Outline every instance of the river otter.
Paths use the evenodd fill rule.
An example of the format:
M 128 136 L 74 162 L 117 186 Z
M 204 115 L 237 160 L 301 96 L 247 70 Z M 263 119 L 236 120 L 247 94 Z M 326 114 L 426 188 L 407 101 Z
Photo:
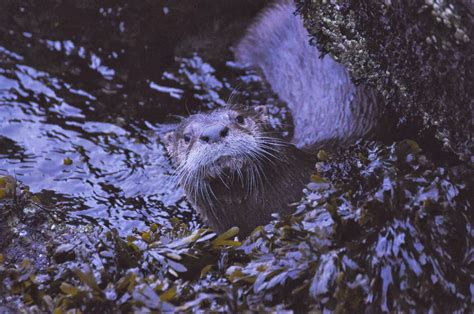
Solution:
M 269 133 L 265 120 L 265 115 L 259 109 L 239 107 L 234 105 L 207 113 L 193 115 L 182 121 L 176 130 L 166 135 L 164 140 L 170 155 L 177 169 L 177 176 L 189 199 L 206 224 L 221 232 L 238 225 L 241 235 L 247 235 L 257 226 L 267 223 L 271 219 L 271 214 L 276 212 L 289 214 L 288 204 L 297 201 L 301 198 L 304 185 L 308 182 L 314 164 L 312 156 L 281 140 Z
M 241 234 L 246 235 L 257 225 L 268 223 L 272 212 L 289 213 L 288 204 L 299 200 L 304 186 L 308 181 L 313 165 L 312 158 L 306 151 L 313 152 L 323 144 L 347 144 L 369 133 L 373 128 L 377 111 L 376 98 L 373 92 L 362 86 L 355 86 L 344 67 L 327 56 L 322 59 L 317 49 L 309 44 L 307 32 L 300 17 L 294 15 L 296 8 L 291 1 L 280 1 L 266 8 L 234 49 L 237 62 L 258 68 L 281 99 L 286 101 L 293 117 L 294 133 L 292 144 L 283 142 L 267 134 L 263 116 L 243 108 L 224 108 L 210 113 L 194 115 L 182 122 L 176 131 L 167 136 L 168 150 L 178 169 L 178 177 L 188 197 L 208 225 L 219 231 L 223 231 L 235 225 L 241 229 Z

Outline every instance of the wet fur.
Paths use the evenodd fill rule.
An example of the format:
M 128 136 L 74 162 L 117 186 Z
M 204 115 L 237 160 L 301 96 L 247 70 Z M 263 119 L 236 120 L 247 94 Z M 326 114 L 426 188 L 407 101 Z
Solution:
M 256 226 L 266 224 L 271 220 L 271 213 L 290 214 L 291 210 L 288 205 L 301 199 L 303 188 L 308 181 L 314 163 L 310 156 L 292 146 L 288 146 L 280 151 L 281 156 L 285 156 L 280 160 L 274 159 L 262 164 L 261 183 L 249 193 L 246 186 L 236 177 L 225 184 L 217 180 L 211 183 L 211 187 L 216 198 L 216 202 L 208 203 L 200 199 L 196 200 L 198 211 L 205 217 L 208 224 L 221 232 L 226 230 L 233 226 L 239 226 L 241 235 L 248 235 Z

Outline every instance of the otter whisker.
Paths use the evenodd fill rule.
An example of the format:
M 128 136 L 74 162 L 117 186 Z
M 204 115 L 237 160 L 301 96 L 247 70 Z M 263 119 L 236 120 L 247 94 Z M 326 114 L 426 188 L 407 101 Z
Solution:
M 264 181 L 263 183 L 262 173 L 266 181 L 268 181 L 268 179 L 262 167 L 262 161 L 259 154 L 257 153 L 253 153 L 252 156 L 253 157 L 255 162 L 254 163 L 252 166 L 253 167 L 256 169 L 257 178 L 260 184 L 260 185 L 256 190 L 261 192 L 262 193 L 263 193 Z
M 288 145 L 290 144 L 286 141 L 280 138 L 279 138 L 272 134 L 266 134 L 265 133 L 258 135 L 257 138 L 262 139 L 264 139 L 269 140 L 273 142 L 277 142 L 283 144 Z
M 239 179 L 241 183 L 242 188 L 244 188 L 244 181 L 242 172 L 240 168 L 237 168 L 237 174 Z
M 236 87 L 234 87 L 231 93 L 226 102 L 231 108 L 235 105 L 234 102 L 235 99 L 238 94 L 240 86 L 240 84 Z
M 256 193 L 257 185 L 255 171 L 254 165 L 248 168 L 248 170 L 251 184 L 248 186 L 248 195 L 251 196 L 252 196 L 252 191 L 255 191 Z
M 279 135 L 275 132 L 262 132 L 257 136 L 260 138 L 266 138 L 271 140 L 280 142 L 289 144 L 288 143 L 287 141 L 277 136 Z
M 200 195 L 202 199 L 206 199 L 206 195 L 204 185 L 205 184 L 201 181 L 200 180 L 197 184 L 199 195 Z M 197 193 L 196 195 L 196 200 L 197 198 Z
M 218 175 L 217 175 L 220 180 L 229 191 L 230 189 L 229 184 L 228 186 L 221 174 L 220 172 Z
M 273 158 L 278 160 L 282 160 L 282 157 L 281 150 L 276 148 L 269 145 L 262 144 L 258 149 L 261 152 Z
M 209 190 L 211 190 L 208 184 L 205 180 L 202 179 L 204 175 L 204 168 L 201 168 L 199 172 L 200 183 L 200 192 L 202 196 L 208 203 L 208 204 L 212 204 L 213 203 L 211 197 L 209 193 Z
M 258 183 L 257 184 L 258 177 L 257 175 L 258 171 L 255 166 L 251 166 L 253 167 L 250 167 L 252 174 L 252 179 L 253 185 L 252 189 L 256 191 L 259 191 L 260 189 L 260 187 Z M 258 193 L 254 193 L 257 195 L 258 195 Z
M 274 154 L 275 155 L 271 157 L 277 158 L 276 154 L 280 155 L 280 151 L 279 149 L 275 149 L 274 147 L 263 144 L 258 147 L 258 148 L 259 151 L 263 151 Z
M 284 147 L 288 147 L 289 145 L 288 143 L 284 143 L 274 142 L 269 140 L 258 138 L 257 140 L 259 145 L 266 145 L 270 146 L 275 147 L 275 149 Z
M 271 164 L 274 166 L 276 165 L 275 160 L 282 160 L 282 159 L 274 155 L 270 154 L 266 151 L 262 149 L 260 149 L 256 150 L 257 153 L 260 158 L 264 158 L 266 160 Z

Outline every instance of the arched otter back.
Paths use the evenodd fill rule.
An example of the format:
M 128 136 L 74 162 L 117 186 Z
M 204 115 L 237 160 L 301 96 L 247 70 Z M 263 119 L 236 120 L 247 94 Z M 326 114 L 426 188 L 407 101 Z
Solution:
M 300 17 L 294 14 L 296 7 L 291 1 L 281 1 L 266 9 L 249 29 L 244 37 L 235 48 L 235 57 L 240 63 L 259 68 L 278 96 L 288 104 L 295 124 L 293 142 L 297 147 L 309 150 L 327 142 L 349 143 L 368 134 L 373 129 L 377 116 L 376 98 L 372 91 L 362 86 L 354 86 L 345 68 L 329 56 L 321 57 L 317 48 L 309 44 L 309 36 Z

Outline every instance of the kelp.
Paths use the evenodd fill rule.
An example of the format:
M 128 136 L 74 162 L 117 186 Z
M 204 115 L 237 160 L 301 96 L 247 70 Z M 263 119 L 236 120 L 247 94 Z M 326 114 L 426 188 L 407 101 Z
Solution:
M 425 156 L 416 141 L 406 140 L 388 146 L 374 142 L 360 143 L 348 149 L 330 153 L 322 151 L 302 200 L 294 205 L 296 213 L 287 217 L 277 217 L 267 225 L 259 227 L 246 239 L 238 239 L 238 229 L 234 228 L 220 235 L 204 228 L 189 230 L 187 225 L 175 219 L 170 229 L 151 223 L 148 229 L 121 236 L 114 230 L 93 230 L 58 239 L 48 253 L 49 265 L 40 270 L 29 260 L 13 264 L 6 255 L 2 257 L 0 269 L 0 290 L 13 304 L 26 311 L 52 311 L 59 313 L 75 310 L 83 312 L 101 311 L 105 312 L 163 310 L 185 311 L 204 310 L 229 311 L 290 309 L 299 311 L 326 310 L 341 312 L 366 310 L 385 311 L 431 310 L 436 311 L 467 311 L 472 304 L 473 260 L 472 234 L 473 216 L 470 210 L 470 179 L 472 167 L 436 165 Z

